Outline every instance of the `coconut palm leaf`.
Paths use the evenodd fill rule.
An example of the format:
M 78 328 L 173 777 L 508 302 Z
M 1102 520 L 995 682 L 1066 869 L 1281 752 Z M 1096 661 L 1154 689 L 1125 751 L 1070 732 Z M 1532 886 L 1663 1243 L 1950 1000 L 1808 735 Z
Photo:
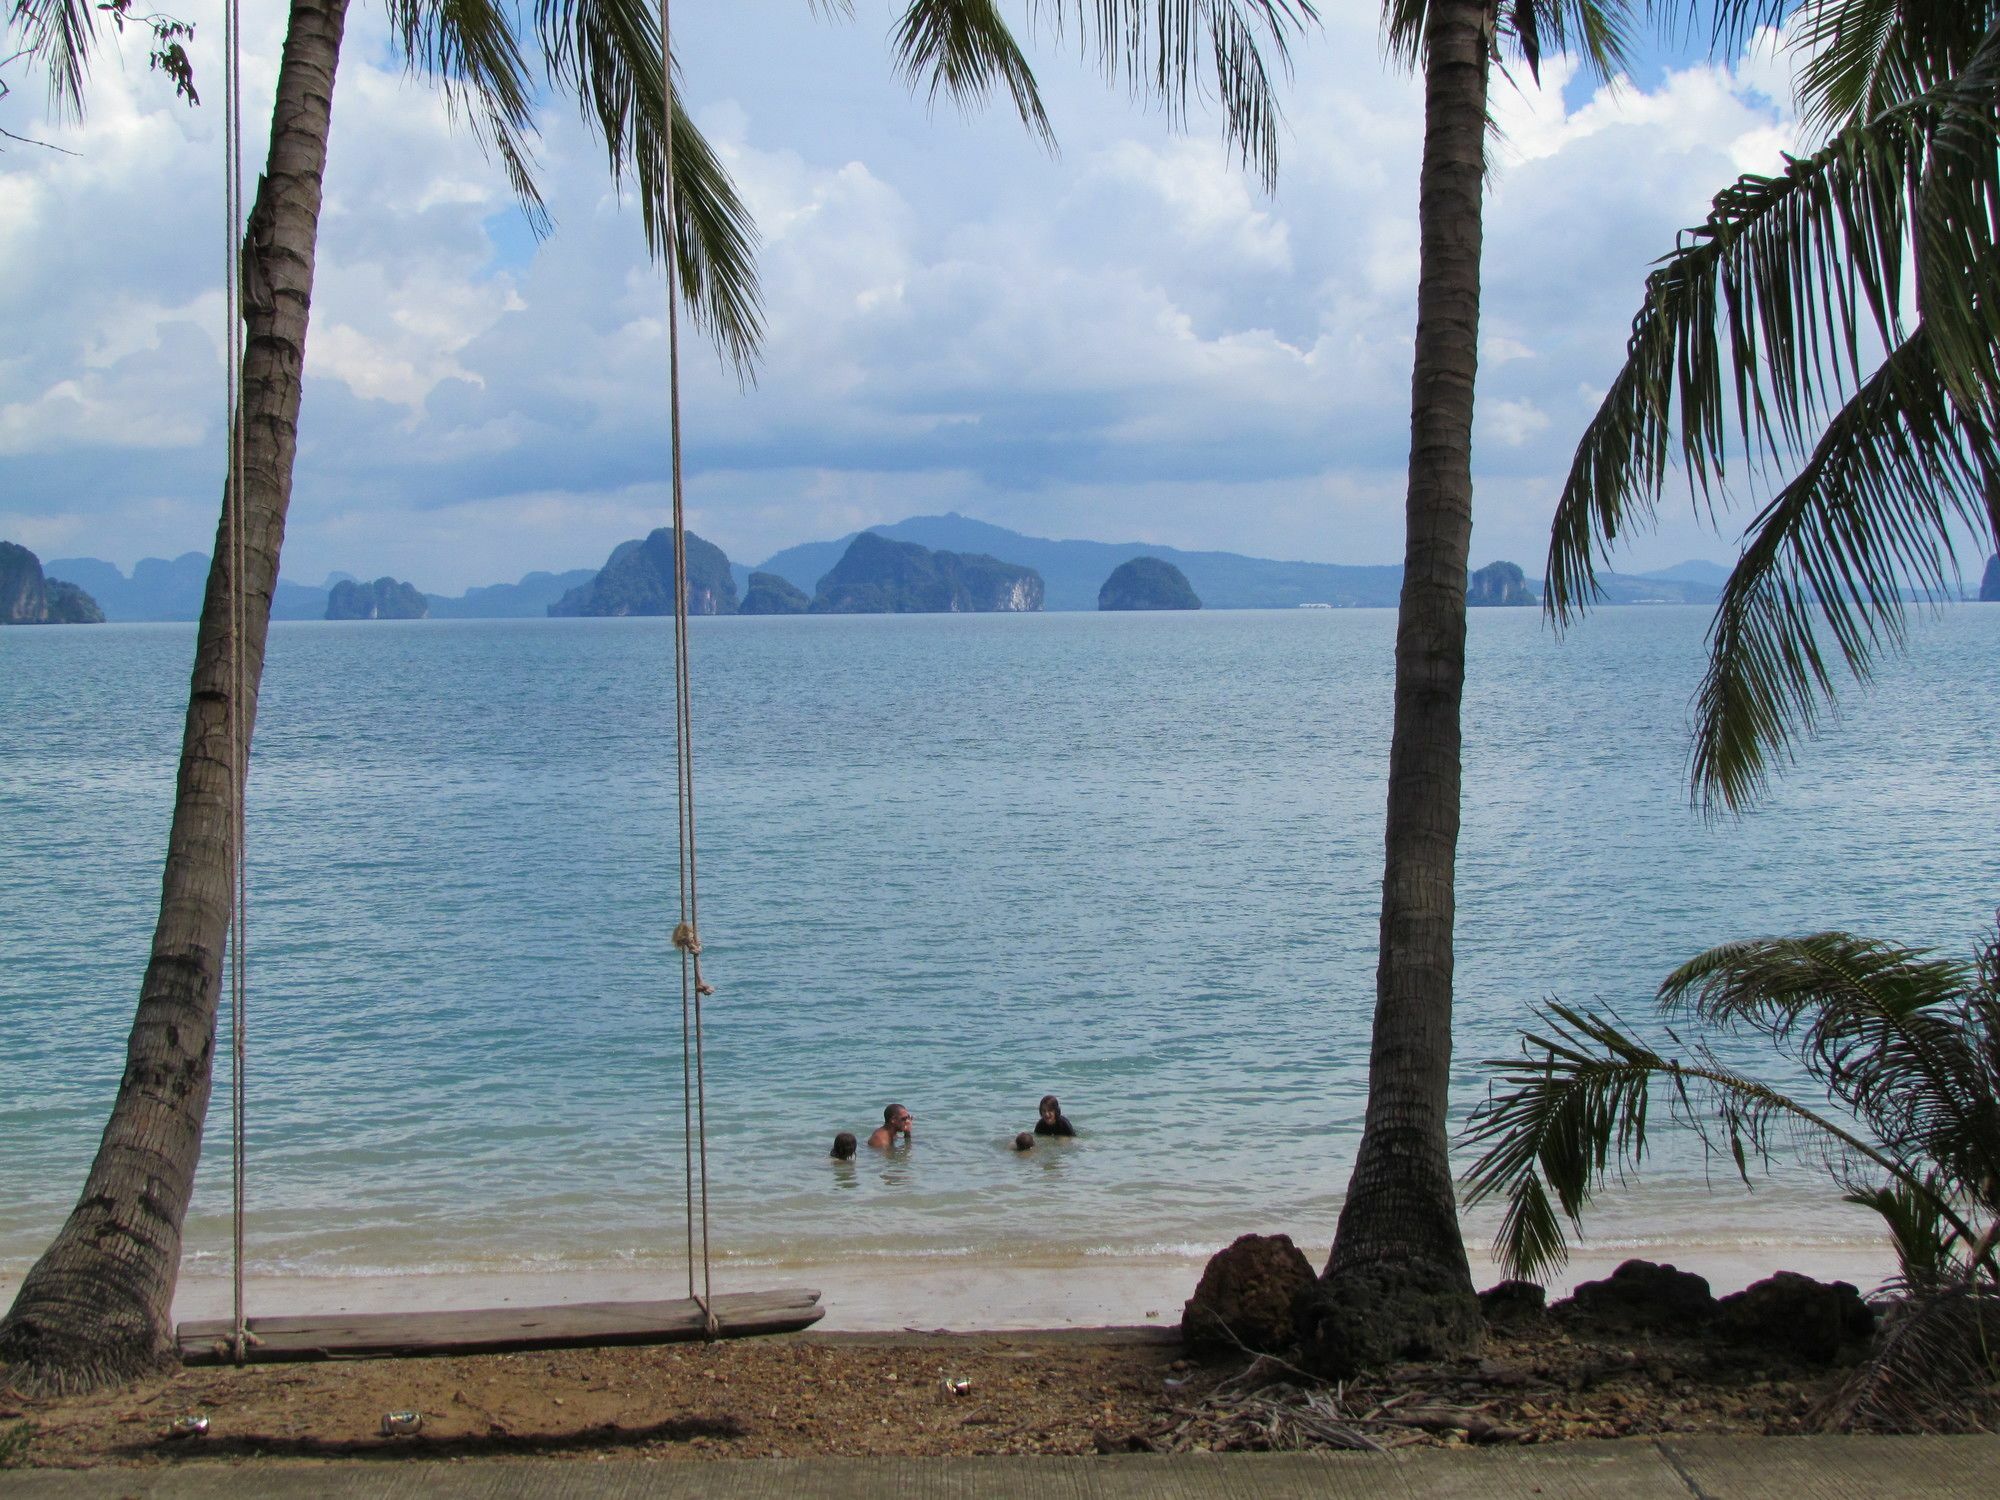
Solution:
M 546 234 L 550 221 L 534 178 L 527 140 L 534 132 L 532 86 L 515 31 L 513 8 L 495 0 L 389 0 L 388 11 L 410 71 L 436 83 L 454 115 L 465 112 L 480 143 L 497 154 L 535 233 Z
M 1958 1432 L 1985 1430 L 1980 1420 L 1991 1400 L 1982 1401 L 1974 1394 L 1989 1384 L 2000 1363 L 2000 1301 L 1990 1283 L 1961 1280 L 1937 1286 L 1913 1288 L 1883 1327 L 1870 1354 L 1815 1412 L 1820 1426 L 1836 1430 L 1872 1428 L 1898 1432 Z
M 991 0 L 912 0 L 894 31 L 894 45 L 905 79 L 914 87 L 926 86 L 933 103 L 942 94 L 965 106 L 982 99 L 997 81 L 1008 89 L 1022 122 L 1051 150 L 1056 141 L 1031 70 L 1016 41 Z
M 1993 475 L 2000 474 L 2000 411 L 1958 407 L 1938 374 L 1927 324 L 1901 343 L 1828 424 L 1806 464 L 1751 523 L 1743 552 L 1723 591 L 1709 635 L 1709 665 L 1695 698 L 1692 794 L 1711 809 L 1741 809 L 1764 790 L 1773 758 L 1816 727 L 1821 708 L 1835 698 L 1835 659 L 1857 680 L 1866 681 L 1880 652 L 1901 648 L 1907 630 L 1906 592 L 1934 600 L 1950 597 L 1959 576 L 1949 541 L 1955 529 L 2000 531 Z
M 1921 1196 L 1895 1183 L 1870 1187 L 1856 1186 L 1843 1195 L 1845 1201 L 1873 1210 L 1882 1218 L 1891 1235 L 1905 1282 L 1914 1289 L 1927 1289 L 1964 1279 L 1970 1272 L 1959 1235 L 1934 1211 L 1934 1202 L 1949 1190 L 1933 1178 L 1928 1179 L 1929 1195 Z
M 1839 932 L 1723 944 L 1679 967 L 1662 985 L 1658 996 L 1665 1012 L 1689 1015 L 1714 1028 L 1754 1030 L 1793 1054 L 1830 1095 L 1863 1119 L 1882 1148 L 1899 1162 L 1927 1164 L 1923 1175 L 1933 1194 L 1999 1211 L 1992 1195 L 2000 1176 L 2000 1108 L 1980 1048 L 1979 1027 L 1964 1004 L 1978 982 L 1977 966 Z
M 676 87 L 670 105 L 677 219 L 670 229 L 664 192 L 666 139 L 659 123 L 666 114 L 657 8 L 648 0 L 537 0 L 534 18 L 550 80 L 570 93 L 604 144 L 613 181 L 636 180 L 649 250 L 663 255 L 671 234 L 678 285 L 696 320 L 741 377 L 749 376 L 762 331 L 761 296 L 755 258 L 757 238 L 754 222 L 716 152 L 684 110 Z
M 1622 532 L 1652 524 L 1669 469 L 1684 468 L 1692 491 L 1713 512 L 1733 441 L 1787 453 L 1801 451 L 1814 420 L 1861 378 L 1864 337 L 1894 347 L 1905 339 L 1899 305 L 1909 233 L 1909 203 L 1919 178 L 1938 101 L 1927 95 L 1844 132 L 1813 156 L 1792 160 L 1782 176 L 1747 175 L 1717 196 L 1705 224 L 1683 233 L 1683 243 L 1650 274 L 1623 365 L 1580 442 L 1556 509 L 1547 568 L 1549 613 L 1559 624 L 1572 622 L 1596 594 L 1595 569 Z
M 1537 1013 L 1543 1029 L 1524 1035 L 1522 1055 L 1486 1062 L 1496 1074 L 1489 1096 L 1468 1121 L 1464 1139 L 1483 1151 L 1462 1179 L 1467 1204 L 1502 1196 L 1507 1206 L 1493 1246 L 1495 1255 L 1513 1276 L 1535 1277 L 1563 1265 L 1568 1253 L 1564 1221 L 1580 1232 L 1583 1210 L 1607 1181 L 1639 1167 L 1645 1155 L 1655 1090 L 1663 1097 L 1672 1122 L 1695 1133 L 1711 1152 L 1726 1152 L 1739 1176 L 1748 1182 L 1752 1157 L 1766 1162 L 1778 1141 L 1821 1149 L 1845 1180 L 1859 1175 L 1863 1164 L 1931 1204 L 1938 1216 L 1969 1242 L 1973 1235 L 1953 1203 L 1929 1187 L 1925 1176 L 1827 1114 L 1723 1064 L 1704 1045 L 1690 1045 L 1687 1060 L 1663 1054 L 1628 1034 L 1610 1019 L 1552 1001 Z
M 19 32 L 23 40 L 22 54 L 43 66 L 47 74 L 49 109 L 60 120 L 81 120 L 84 107 L 84 89 L 96 36 L 93 0 L 10 0 L 7 19 L 9 29 Z
M 1798 80 L 1802 124 L 1815 133 L 1829 133 L 1867 120 L 1897 102 L 1934 89 L 1966 66 L 1996 18 L 1993 6 L 1981 0 L 1820 0 L 1795 9 L 1795 45 L 1805 58 Z
M 1313 0 L 1030 0 L 1030 16 L 1047 20 L 1057 37 L 1073 33 L 1083 49 L 1094 50 L 1108 77 L 1122 79 L 1133 94 L 1159 104 L 1174 124 L 1184 123 L 1191 98 L 1210 91 L 1223 107 L 1225 136 L 1247 166 L 1255 167 L 1268 191 L 1277 179 L 1279 109 L 1270 68 L 1288 68 L 1290 36 L 1318 22 Z

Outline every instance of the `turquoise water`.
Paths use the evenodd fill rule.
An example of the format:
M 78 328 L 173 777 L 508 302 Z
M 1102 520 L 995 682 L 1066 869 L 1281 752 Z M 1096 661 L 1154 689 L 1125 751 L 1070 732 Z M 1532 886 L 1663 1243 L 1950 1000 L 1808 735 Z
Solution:
M 1135 1255 L 1207 1248 L 1247 1229 L 1286 1228 L 1324 1246 L 1357 1138 L 1370 1014 L 1394 619 L 1388 611 L 698 620 L 695 626 L 704 934 L 712 980 L 708 1068 L 716 1246 L 730 1257 Z M 252 784 L 251 1256 L 259 1268 L 318 1273 L 673 1262 L 681 1255 L 680 1074 L 667 621 L 282 624 L 274 630 Z M 1469 1108 L 1483 1087 L 1474 1060 L 1508 1049 L 1529 1005 L 1549 993 L 1616 1004 L 1634 1019 L 1669 966 L 1721 938 L 1840 925 L 1963 949 L 1992 915 L 2000 880 L 2000 609 L 1961 607 L 1919 624 L 1914 643 L 1745 822 L 1709 826 L 1685 804 L 1685 724 L 1707 613 L 1692 609 L 1608 609 L 1559 642 L 1530 610 L 1474 613 L 1460 894 L 1457 1100 Z M 0 632 L 0 1271 L 24 1267 L 73 1201 L 115 1085 L 154 912 L 193 631 L 183 625 Z M 1612 1237 L 1692 1232 L 1737 1239 L 1866 1236 L 1867 1222 L 1796 1179 L 1704 1198 L 1702 1162 L 1673 1151 L 1599 1222 Z M 840 1169 L 824 1158 L 836 1129 L 867 1130 L 893 1098 L 919 1118 L 913 1151 Z M 225 1252 L 228 1148 L 218 1119 L 189 1232 L 197 1265 Z M 1058 1092 L 1083 1139 L 1018 1157 L 1005 1145 Z

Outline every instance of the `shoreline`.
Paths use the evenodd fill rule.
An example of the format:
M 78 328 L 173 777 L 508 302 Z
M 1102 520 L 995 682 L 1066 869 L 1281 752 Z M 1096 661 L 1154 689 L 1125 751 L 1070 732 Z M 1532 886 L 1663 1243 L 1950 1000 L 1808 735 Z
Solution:
M 813 1261 L 717 1267 L 716 1292 L 809 1287 L 820 1290 L 827 1313 L 815 1332 L 997 1332 L 1116 1327 L 1174 1328 L 1207 1260 L 1203 1256 L 1160 1256 L 1111 1261 L 1098 1257 L 1053 1256 L 999 1261 L 969 1257 L 951 1262 Z M 449 1309 L 677 1298 L 686 1294 L 686 1272 L 674 1266 L 653 1274 L 629 1269 L 533 1270 L 349 1276 L 250 1276 L 245 1283 L 250 1315 L 439 1311 Z M 1591 1247 L 1579 1251 L 1548 1287 L 1551 1302 L 1634 1257 L 1671 1263 L 1704 1276 L 1719 1297 L 1782 1270 L 1851 1283 L 1867 1296 L 1895 1267 L 1888 1244 L 1755 1245 L 1690 1243 L 1639 1247 Z M 230 1316 L 234 1292 L 227 1276 L 183 1274 L 172 1307 L 175 1320 Z M 1471 1255 L 1475 1285 L 1485 1287 L 1503 1278 L 1480 1246 Z M 10 1304 L 20 1276 L 0 1272 L 0 1307 Z

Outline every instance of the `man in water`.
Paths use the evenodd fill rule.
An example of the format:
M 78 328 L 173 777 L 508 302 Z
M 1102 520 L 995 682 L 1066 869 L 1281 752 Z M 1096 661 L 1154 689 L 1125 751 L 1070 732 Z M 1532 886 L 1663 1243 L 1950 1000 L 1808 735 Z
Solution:
M 843 1131 L 836 1134 L 830 1155 L 835 1160 L 844 1161 L 852 1159 L 856 1153 L 857 1145 L 856 1136 L 851 1132 Z
M 1072 1124 L 1062 1112 L 1057 1097 L 1051 1094 L 1042 1097 L 1039 1103 L 1039 1117 L 1033 1133 L 1038 1136 L 1074 1137 L 1076 1132 Z
M 899 1104 L 892 1103 L 884 1109 L 884 1123 L 869 1136 L 868 1143 L 872 1148 L 885 1149 L 892 1147 L 900 1136 L 906 1145 L 913 1139 L 913 1117 L 909 1111 Z

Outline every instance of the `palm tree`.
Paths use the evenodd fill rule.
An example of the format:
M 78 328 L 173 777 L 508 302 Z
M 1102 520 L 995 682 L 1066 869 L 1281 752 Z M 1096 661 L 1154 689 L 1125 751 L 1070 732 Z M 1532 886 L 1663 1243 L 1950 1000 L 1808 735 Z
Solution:
M 1542 46 L 1574 43 L 1599 76 L 1610 77 L 1622 60 L 1625 6 L 1615 0 L 1388 0 L 1385 17 L 1389 48 L 1400 61 L 1424 66 L 1426 124 L 1420 183 L 1419 281 L 1406 513 L 1406 547 L 1395 654 L 1395 690 L 1375 1008 L 1364 1131 L 1325 1273 L 1299 1312 L 1307 1358 L 1332 1377 L 1396 1357 L 1451 1354 L 1477 1343 L 1482 1328 L 1455 1209 L 1448 1137 L 1456 854 L 1461 796 L 1461 711 L 1465 666 L 1466 597 L 1472 516 L 1471 442 L 1477 355 L 1488 85 L 1493 58 L 1503 38 L 1536 70 Z
M 231 913 L 234 761 L 230 740 L 230 506 L 243 510 L 245 733 L 252 723 L 292 481 L 305 344 L 333 88 L 348 0 L 293 0 L 281 62 L 266 170 L 251 210 L 242 253 L 245 331 L 239 410 L 242 494 L 226 493 L 201 617 L 158 920 L 116 1101 L 81 1196 L 61 1232 L 28 1273 L 0 1330 L 0 1363 L 20 1386 L 71 1391 L 134 1377 L 171 1356 L 168 1316 L 211 1085 L 221 966 Z M 626 0 L 545 7 L 542 36 L 551 80 L 569 86 L 603 135 L 614 173 L 636 168 L 652 243 L 672 232 L 679 274 L 694 309 L 733 360 L 747 362 L 759 330 L 750 222 L 713 153 L 675 106 L 676 179 L 687 211 L 668 227 L 661 184 L 659 33 L 647 10 Z M 540 214 L 523 138 L 531 123 L 529 82 L 511 16 L 478 0 L 389 0 L 410 66 L 435 76 L 454 99 L 466 101 L 532 215 Z M 91 17 L 84 0 L 23 0 L 17 11 L 59 94 L 80 109 Z
M 1747 175 L 1717 195 L 1705 223 L 1687 230 L 1649 276 L 1622 367 L 1580 442 L 1553 521 L 1546 608 L 1560 625 L 1576 620 L 1596 592 L 1595 569 L 1620 534 L 1653 521 L 1670 470 L 1682 470 L 1698 509 L 1712 520 L 1733 500 L 1726 472 L 1736 462 L 1759 488 L 1778 487 L 1752 518 L 1710 630 L 1708 667 L 1696 700 L 1691 790 L 1709 810 L 1738 810 L 1765 789 L 1774 760 L 1810 731 L 1836 691 L 1836 665 L 1864 682 L 1879 654 L 1905 641 L 1907 593 L 1933 600 L 1956 594 L 1956 543 L 2000 544 L 2000 204 L 2000 9 L 1986 0 L 1802 0 L 1797 6 L 1726 0 L 1723 22 L 1741 24 L 1787 9 L 1806 60 L 1799 77 L 1801 118 L 1825 143 L 1775 176 Z
M 231 909 L 230 807 L 236 794 L 229 715 L 230 507 L 241 506 L 244 537 L 244 724 L 252 724 L 291 485 L 319 206 L 346 0 L 292 0 L 266 167 L 249 219 L 243 251 L 246 324 L 240 407 L 243 493 L 226 495 L 202 613 L 159 918 L 116 1103 L 78 1204 L 57 1238 L 28 1273 L 0 1330 L 0 1363 L 20 1389 L 77 1390 L 134 1378 L 172 1358 L 169 1310 L 211 1086 L 221 968 Z M 661 22 L 643 0 L 540 0 L 533 15 L 547 76 L 574 98 L 605 143 L 613 173 L 637 177 L 650 244 L 671 249 L 678 285 L 727 358 L 747 371 L 759 333 L 750 223 L 725 174 L 661 80 Z M 1288 35 L 1314 16 L 1308 0 L 1046 0 L 1030 7 L 1091 41 L 1108 73 L 1182 118 L 1190 93 L 1208 79 L 1224 106 L 1227 137 L 1269 183 L 1275 170 L 1277 110 L 1260 43 L 1283 59 Z M 491 0 L 387 0 L 407 59 L 463 103 L 533 216 L 541 217 L 527 150 L 531 91 L 514 10 Z M 1031 69 L 991 0 L 909 0 L 894 41 L 911 82 L 968 103 L 1003 85 L 1025 123 L 1046 139 L 1049 128 Z M 79 103 L 92 22 L 88 0 L 16 0 L 14 12 L 62 96 Z M 670 105 L 678 214 L 668 214 L 661 121 Z
M 1638 1039 L 1611 1017 L 1551 1002 L 1518 1057 L 1490 1061 L 1495 1089 L 1467 1127 L 1469 1140 L 1486 1148 L 1467 1175 L 1468 1199 L 1505 1198 L 1494 1253 L 1515 1276 L 1538 1277 L 1567 1258 L 1566 1224 L 1580 1231 L 1584 1209 L 1606 1181 L 1641 1165 L 1655 1110 L 1729 1157 L 1743 1180 L 1782 1143 L 1818 1156 L 1853 1203 L 1879 1212 L 1892 1237 L 1913 1308 L 1829 1414 L 1841 1425 L 1875 1421 L 1903 1427 L 1940 1408 L 1984 1363 L 1975 1331 L 2000 1303 L 2000 933 L 1970 961 L 1948 960 L 1895 944 L 1832 933 L 1724 944 L 1685 963 L 1661 984 L 1657 1001 L 1672 1021 L 1670 1053 Z M 1814 1105 L 1723 1062 L 1709 1036 L 1749 1033 L 1794 1056 L 1826 1098 Z

